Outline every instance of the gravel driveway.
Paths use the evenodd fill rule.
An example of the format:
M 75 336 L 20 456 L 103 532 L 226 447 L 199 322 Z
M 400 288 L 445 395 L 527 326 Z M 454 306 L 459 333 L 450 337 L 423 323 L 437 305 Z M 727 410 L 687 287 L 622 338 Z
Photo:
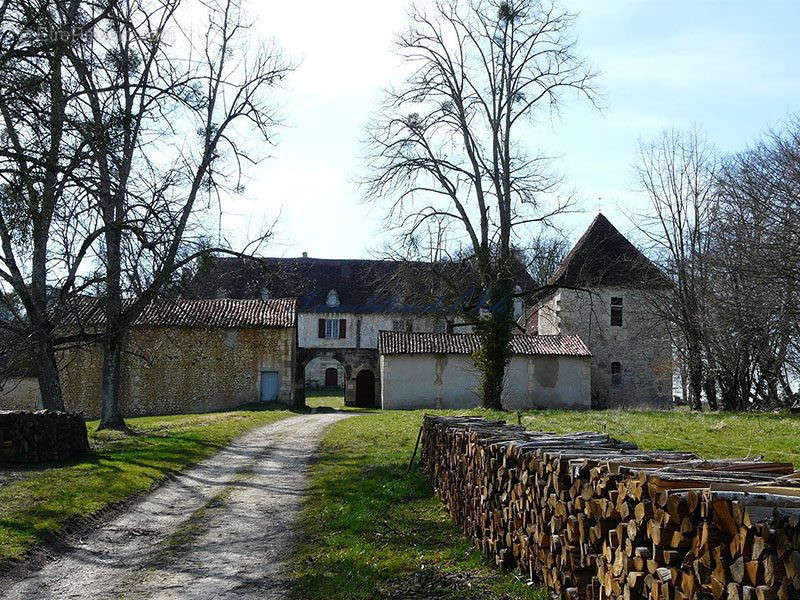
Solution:
M 286 562 L 294 539 L 294 529 L 307 483 L 306 468 L 327 426 L 350 415 L 347 414 L 314 414 L 288 418 L 253 431 L 213 457 L 153 492 L 87 538 L 73 543 L 66 552 L 0 594 L 4 599 L 129 598 L 234 598 L 285 599 L 289 588 Z

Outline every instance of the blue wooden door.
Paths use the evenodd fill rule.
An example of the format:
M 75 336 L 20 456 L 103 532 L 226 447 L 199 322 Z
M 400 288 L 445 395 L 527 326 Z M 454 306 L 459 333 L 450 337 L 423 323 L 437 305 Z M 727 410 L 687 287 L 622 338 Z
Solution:
M 277 400 L 279 391 L 279 376 L 278 372 L 270 371 L 262 371 L 261 374 L 260 400 L 263 402 L 273 402 Z

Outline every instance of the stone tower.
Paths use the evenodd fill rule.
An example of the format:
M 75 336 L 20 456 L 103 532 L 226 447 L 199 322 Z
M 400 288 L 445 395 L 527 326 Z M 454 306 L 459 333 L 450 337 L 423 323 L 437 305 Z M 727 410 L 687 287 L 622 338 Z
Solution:
M 561 264 L 549 282 L 544 293 L 529 315 L 528 329 L 541 335 L 556 334 L 579 335 L 592 352 L 591 371 L 592 406 L 596 408 L 617 407 L 664 407 L 670 403 L 672 392 L 672 350 L 666 323 L 653 308 L 657 295 L 652 292 L 666 289 L 668 282 L 656 266 L 650 261 L 600 213 Z

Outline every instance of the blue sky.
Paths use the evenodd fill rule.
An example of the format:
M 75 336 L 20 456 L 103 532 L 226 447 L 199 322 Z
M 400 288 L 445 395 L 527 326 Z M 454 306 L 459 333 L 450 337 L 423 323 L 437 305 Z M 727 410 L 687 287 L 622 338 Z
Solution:
M 800 0 L 745 1 L 571 1 L 565 5 L 579 13 L 576 30 L 583 55 L 600 71 L 605 108 L 600 112 L 578 102 L 567 102 L 558 119 L 537 129 L 529 145 L 559 156 L 558 166 L 569 186 L 577 191 L 583 213 L 562 218 L 561 226 L 575 240 L 600 208 L 625 233 L 634 229 L 628 216 L 644 207 L 631 171 L 639 138 L 650 138 L 666 127 L 700 126 L 722 151 L 738 151 L 800 107 Z M 314 0 L 302 4 L 265 2 L 254 4 L 259 31 L 274 37 L 301 65 L 288 83 L 282 111 L 287 123 L 271 156 L 255 170 L 244 195 L 227 203 L 222 227 L 232 239 L 244 239 L 278 216 L 276 235 L 266 254 L 294 257 L 304 251 L 315 257 L 366 257 L 385 240 L 381 207 L 364 205 L 355 182 L 362 168 L 360 143 L 364 122 L 398 67 L 390 45 L 394 34 L 405 26 L 406 0 Z

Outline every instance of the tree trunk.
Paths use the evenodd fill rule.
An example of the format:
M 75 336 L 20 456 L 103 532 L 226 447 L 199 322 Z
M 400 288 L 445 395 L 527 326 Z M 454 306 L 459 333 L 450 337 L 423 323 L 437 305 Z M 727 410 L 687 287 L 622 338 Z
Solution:
M 497 317 L 493 316 L 487 319 L 486 326 L 481 328 L 486 330 L 481 337 L 483 347 L 481 360 L 482 372 L 482 385 L 483 407 L 496 410 L 503 410 L 502 401 L 503 384 L 506 367 L 511 357 L 508 342 L 510 334 L 505 334 L 503 330 L 506 329 Z
M 43 409 L 58 411 L 64 411 L 64 405 L 55 353 L 50 337 L 46 334 L 42 339 L 38 340 L 33 349 L 34 359 L 37 371 L 37 376 Z
M 709 410 L 714 411 L 718 410 L 717 393 L 716 380 L 712 373 L 708 373 L 705 378 L 704 383 L 704 388 L 707 401 L 709 406 Z
M 686 361 L 681 361 L 680 368 L 680 380 L 681 384 L 682 396 L 683 400 L 686 405 L 690 405 L 690 396 L 688 384 L 688 371 L 686 365 Z
M 98 430 L 107 429 L 124 430 L 126 426 L 122 415 L 119 409 L 119 395 L 121 372 L 122 338 L 117 334 L 113 333 L 105 339 L 103 349 L 102 382 L 101 393 L 101 417 Z
M 488 290 L 488 307 L 489 315 L 479 320 L 476 331 L 481 341 L 481 348 L 476 361 L 481 374 L 483 408 L 503 410 L 502 401 L 503 386 L 506 368 L 511 359 L 511 350 L 510 346 L 513 323 L 513 314 L 512 281 L 505 268 L 501 266 L 497 283 Z
M 126 426 L 119 407 L 122 347 L 125 334 L 125 330 L 121 325 L 122 302 L 121 283 L 121 232 L 115 225 L 116 215 L 122 210 L 113 212 L 108 209 L 104 215 L 104 222 L 113 224 L 106 233 L 106 289 L 105 310 L 106 328 L 103 349 L 103 364 L 101 398 L 101 419 L 98 429 L 113 429 L 124 430 Z
M 701 354 L 695 340 L 690 340 L 687 346 L 689 384 L 692 410 L 699 411 L 703 410 L 701 402 L 703 385 L 703 367 Z

